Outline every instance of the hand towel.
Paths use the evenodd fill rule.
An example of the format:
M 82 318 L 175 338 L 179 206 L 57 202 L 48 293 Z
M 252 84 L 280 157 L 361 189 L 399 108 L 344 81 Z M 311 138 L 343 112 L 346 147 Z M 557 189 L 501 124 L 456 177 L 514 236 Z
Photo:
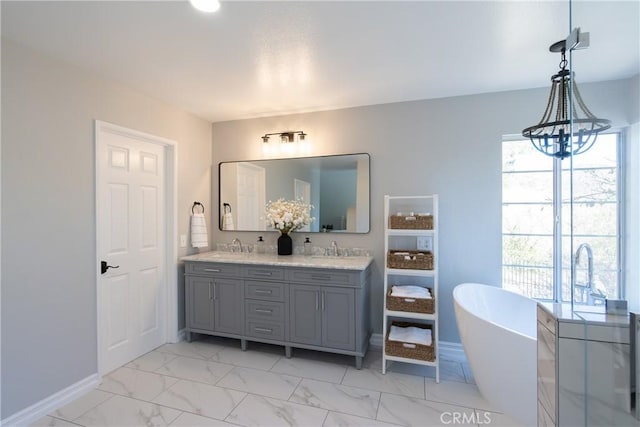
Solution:
M 208 247 L 208 238 L 204 213 L 194 213 L 191 217 L 191 243 L 194 248 Z
M 389 340 L 430 346 L 432 343 L 432 337 L 431 330 L 415 327 L 403 327 L 391 326 L 389 336 Z
M 235 229 L 233 218 L 231 212 L 225 212 L 223 216 L 223 222 L 222 229 L 228 231 L 232 230 L 236 230 Z

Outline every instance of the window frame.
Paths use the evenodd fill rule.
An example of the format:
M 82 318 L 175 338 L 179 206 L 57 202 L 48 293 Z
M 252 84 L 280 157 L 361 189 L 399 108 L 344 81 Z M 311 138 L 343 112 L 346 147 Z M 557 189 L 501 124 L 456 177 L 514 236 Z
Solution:
M 571 178 L 568 183 L 569 197 L 573 198 L 573 172 L 577 170 L 588 170 L 611 169 L 603 166 L 587 167 L 573 167 L 573 159 L 567 159 L 564 167 L 561 159 L 552 159 L 552 169 L 539 169 L 505 170 L 504 163 L 504 151 L 505 143 L 513 143 L 517 141 L 530 142 L 520 135 L 506 135 L 502 137 L 501 164 L 501 189 L 504 190 L 504 178 L 506 174 L 544 172 L 552 174 L 552 203 L 536 202 L 505 202 L 502 193 L 501 212 L 502 224 L 501 237 L 502 244 L 501 281 L 504 287 L 505 268 L 522 267 L 520 268 L 552 269 L 552 299 L 534 297 L 546 301 L 569 302 L 563 298 L 563 277 L 566 273 L 562 258 L 563 249 L 571 252 L 571 261 L 576 248 L 573 221 L 570 217 L 571 228 L 567 234 L 562 233 L 563 211 L 569 203 L 563 201 L 563 174 L 569 171 Z M 624 279 L 625 251 L 625 208 L 625 131 L 620 129 L 612 129 L 605 135 L 615 135 L 616 153 L 616 192 L 615 201 L 604 203 L 615 203 L 617 220 L 616 235 L 601 234 L 583 235 L 587 237 L 616 238 L 616 282 L 617 298 L 622 299 L 626 298 L 626 288 Z M 504 222 L 505 206 L 526 204 L 545 205 L 552 205 L 553 221 L 552 234 L 528 233 L 506 233 L 504 229 Z M 505 236 L 522 236 L 552 238 L 552 266 L 533 266 L 522 264 L 505 264 Z M 564 247 L 563 240 L 569 238 L 569 248 Z M 569 215 L 573 216 L 573 205 L 569 205 Z

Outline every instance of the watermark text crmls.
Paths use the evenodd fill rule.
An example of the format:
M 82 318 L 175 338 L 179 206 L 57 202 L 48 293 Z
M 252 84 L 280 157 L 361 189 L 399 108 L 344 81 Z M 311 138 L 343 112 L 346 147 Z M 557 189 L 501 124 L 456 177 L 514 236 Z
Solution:
M 449 425 L 474 424 L 480 425 L 484 425 L 491 424 L 491 412 L 478 412 L 474 411 L 468 412 L 450 411 L 452 412 L 443 412 L 440 416 L 440 420 L 442 424 Z

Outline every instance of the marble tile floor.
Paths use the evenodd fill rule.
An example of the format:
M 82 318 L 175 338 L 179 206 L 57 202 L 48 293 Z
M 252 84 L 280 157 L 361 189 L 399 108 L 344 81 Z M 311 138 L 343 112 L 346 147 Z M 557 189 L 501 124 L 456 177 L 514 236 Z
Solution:
M 440 383 L 435 383 L 435 368 L 399 363 L 390 363 L 385 376 L 381 372 L 382 355 L 380 348 L 371 348 L 364 360 L 362 370 L 354 369 L 354 357 L 296 349 L 291 359 L 284 358 L 284 347 L 253 343 L 242 353 L 238 340 L 204 337 L 191 343 L 166 344 L 103 377 L 102 383 L 94 390 L 37 421 L 33 426 L 170 426 L 174 427 L 219 426 L 421 426 L 518 426 L 515 421 L 496 411 L 481 397 L 467 364 L 441 359 Z

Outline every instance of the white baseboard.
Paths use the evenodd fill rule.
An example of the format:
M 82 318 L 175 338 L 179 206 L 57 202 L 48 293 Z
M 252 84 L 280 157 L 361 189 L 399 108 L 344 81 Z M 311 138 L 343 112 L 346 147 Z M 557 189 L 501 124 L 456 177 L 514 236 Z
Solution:
M 369 342 L 370 347 L 378 348 L 382 348 L 383 346 L 383 336 L 384 335 L 375 333 L 371 335 Z
M 443 341 L 439 341 L 439 355 L 441 359 L 449 360 L 462 363 L 466 363 L 467 361 L 462 344 L 458 343 Z M 371 335 L 369 343 L 370 347 L 375 348 L 383 348 L 383 334 L 374 334 Z
M 29 425 L 52 412 L 78 398 L 96 388 L 100 382 L 100 378 L 97 373 L 91 375 L 52 395 L 0 421 L 0 425 L 5 426 L 22 426 Z
M 176 340 L 172 343 L 176 343 L 187 340 L 186 339 L 186 331 L 183 327 L 183 329 L 179 330 L 176 335 Z
M 453 342 L 443 341 L 439 341 L 439 355 L 441 359 L 449 360 L 458 362 L 463 363 L 467 363 L 467 359 L 462 344 Z

